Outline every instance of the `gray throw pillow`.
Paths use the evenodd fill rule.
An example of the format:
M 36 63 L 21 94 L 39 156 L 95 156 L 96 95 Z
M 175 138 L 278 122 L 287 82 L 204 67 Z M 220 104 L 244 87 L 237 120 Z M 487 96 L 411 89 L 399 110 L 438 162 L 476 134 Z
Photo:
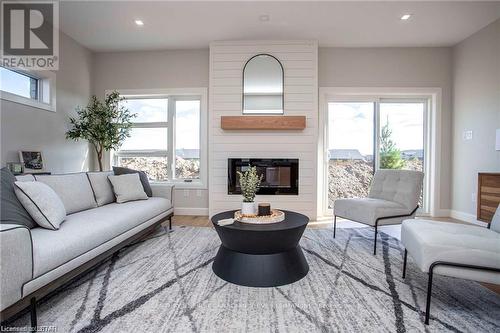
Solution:
M 14 185 L 16 181 L 16 177 L 12 174 L 8 168 L 5 167 L 0 170 L 1 174 L 1 185 L 0 189 L 1 203 L 0 210 L 1 220 L 1 224 L 14 224 L 23 225 L 31 229 L 37 227 L 36 223 L 22 205 L 15 194 Z
M 137 170 L 121 167 L 113 167 L 113 171 L 115 175 L 119 175 L 137 173 L 139 174 L 140 180 L 143 186 L 144 190 L 148 197 L 152 197 L 152 190 L 147 176 L 145 172 Z
M 44 228 L 52 230 L 57 230 L 66 217 L 66 211 L 63 203 L 59 197 L 53 189 L 44 183 L 36 181 L 34 182 L 27 182 L 17 181 L 15 184 L 15 193 L 21 203 L 38 225 Z
M 111 203 L 115 201 L 115 196 L 113 192 L 112 185 L 108 178 L 109 175 L 113 175 L 113 171 L 107 171 L 103 172 L 86 172 L 89 180 L 98 206 L 102 206 Z
M 144 191 L 138 173 L 133 173 L 131 174 L 126 174 L 117 176 L 113 175 L 108 176 L 113 188 L 117 203 L 124 203 L 129 201 L 142 200 L 147 200 L 148 197 Z

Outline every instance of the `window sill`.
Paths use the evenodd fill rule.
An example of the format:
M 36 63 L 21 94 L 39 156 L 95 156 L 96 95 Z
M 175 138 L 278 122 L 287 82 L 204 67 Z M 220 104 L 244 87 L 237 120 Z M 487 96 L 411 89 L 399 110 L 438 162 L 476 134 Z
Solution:
M 164 185 L 171 186 L 175 185 L 176 190 L 177 189 L 208 189 L 207 186 L 200 181 L 187 182 L 177 181 L 151 181 L 151 185 L 155 186 L 159 186 Z
M 55 105 L 51 104 L 44 103 L 39 101 L 28 98 L 3 91 L 0 91 L 0 99 L 3 100 L 12 102 L 44 110 L 54 112 L 56 112 Z

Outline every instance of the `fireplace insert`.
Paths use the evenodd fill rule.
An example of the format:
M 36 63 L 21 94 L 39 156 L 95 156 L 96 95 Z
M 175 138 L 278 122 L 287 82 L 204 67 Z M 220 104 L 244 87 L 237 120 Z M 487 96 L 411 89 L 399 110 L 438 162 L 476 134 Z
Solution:
M 262 182 L 257 194 L 262 195 L 298 195 L 298 189 L 299 159 L 240 159 L 230 158 L 228 161 L 228 194 L 241 194 L 241 189 L 239 183 L 239 177 L 236 171 L 246 171 L 251 166 L 256 166 L 258 175 L 262 175 Z

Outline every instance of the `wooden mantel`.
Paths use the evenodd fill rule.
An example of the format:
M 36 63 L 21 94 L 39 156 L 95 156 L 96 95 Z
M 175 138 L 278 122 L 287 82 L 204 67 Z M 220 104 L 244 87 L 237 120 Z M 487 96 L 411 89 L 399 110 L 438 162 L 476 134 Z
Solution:
M 306 126 L 306 116 L 221 116 L 221 128 L 225 130 L 303 130 Z

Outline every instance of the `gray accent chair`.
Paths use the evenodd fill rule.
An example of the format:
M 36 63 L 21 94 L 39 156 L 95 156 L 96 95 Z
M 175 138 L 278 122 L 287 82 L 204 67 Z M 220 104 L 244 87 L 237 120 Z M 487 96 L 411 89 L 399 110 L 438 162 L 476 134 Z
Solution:
M 500 205 L 487 228 L 471 224 L 450 223 L 426 220 L 419 220 L 415 221 L 407 220 L 402 223 L 401 241 L 405 248 L 402 278 L 406 275 L 407 258 L 408 252 L 418 268 L 423 272 L 428 273 L 428 281 L 425 324 L 429 324 L 433 274 L 437 274 L 452 277 L 500 285 Z
M 159 225 L 168 220 L 171 229 L 171 219 L 174 213 L 173 200 L 174 185 L 152 184 L 153 196 L 147 200 L 132 201 L 119 204 L 115 202 L 113 195 L 106 200 L 96 200 L 112 192 L 111 184 L 107 178 L 107 173 L 92 173 L 93 179 L 86 173 L 43 176 L 20 176 L 17 181 L 41 181 L 50 186 L 61 198 L 68 214 L 58 230 L 50 230 L 39 227 L 30 229 L 24 225 L 12 224 L 0 224 L 0 257 L 1 261 L 0 284 L 0 317 L 3 322 L 28 306 L 31 312 L 32 327 L 36 327 L 36 304 L 38 300 L 73 278 L 84 273 L 125 246 L 143 237 L 154 230 Z
M 339 199 L 334 201 L 334 223 L 333 230 L 335 239 L 336 231 L 336 218 L 340 217 L 374 227 L 374 243 L 373 254 L 376 255 L 378 228 L 379 225 L 388 225 L 401 224 L 403 220 L 414 217 L 418 208 L 418 203 L 422 190 L 424 174 L 418 171 L 400 170 L 379 170 L 375 173 L 367 198 Z

